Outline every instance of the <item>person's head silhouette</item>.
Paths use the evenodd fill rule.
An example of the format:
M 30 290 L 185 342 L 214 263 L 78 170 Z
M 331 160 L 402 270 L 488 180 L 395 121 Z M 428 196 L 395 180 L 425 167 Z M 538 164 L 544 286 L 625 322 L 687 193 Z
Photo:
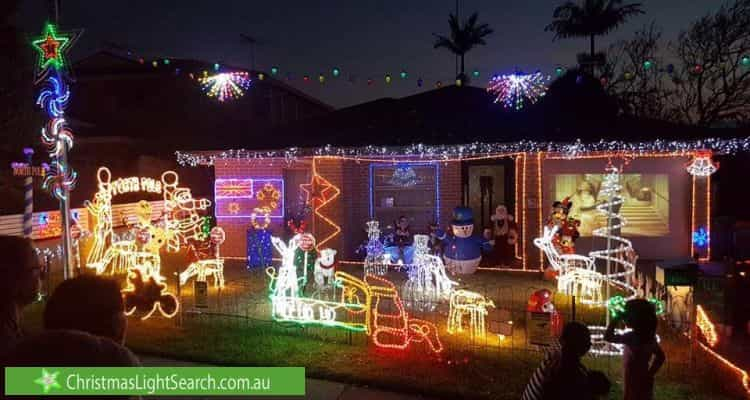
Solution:
M 119 343 L 124 342 L 125 333 L 127 325 L 123 300 L 118 281 L 94 275 L 82 275 L 75 278 L 64 281 L 56 289 L 48 301 L 44 313 L 44 325 L 46 329 L 70 329 L 82 331 L 95 335 L 109 338 Z

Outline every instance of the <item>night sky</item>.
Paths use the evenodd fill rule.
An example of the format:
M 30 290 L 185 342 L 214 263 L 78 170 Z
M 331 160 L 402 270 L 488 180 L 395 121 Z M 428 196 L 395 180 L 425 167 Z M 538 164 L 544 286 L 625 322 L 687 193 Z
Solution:
M 455 0 L 403 0 L 261 1 L 239 0 L 228 1 L 154 0 L 100 1 L 62 0 L 61 28 L 85 28 L 85 34 L 76 45 L 71 57 L 78 59 L 101 49 L 105 40 L 121 44 L 147 59 L 169 57 L 197 59 L 250 67 L 250 47 L 240 41 L 239 33 L 251 35 L 259 41 L 256 52 L 256 67 L 268 71 L 272 65 L 279 66 L 281 78 L 292 72 L 292 85 L 336 107 L 351 105 L 383 97 L 402 97 L 432 88 L 437 80 L 451 84 L 454 77 L 454 57 L 444 49 L 432 50 L 433 32 L 447 34 L 447 15 L 455 9 Z M 467 55 L 466 70 L 479 69 L 483 76 L 472 84 L 481 86 L 492 73 L 512 72 L 517 68 L 526 71 L 541 70 L 551 74 L 556 64 L 574 65 L 576 53 L 589 49 L 585 39 L 552 41 L 552 33 L 544 32 L 545 25 L 551 21 L 553 8 L 563 0 L 461 0 L 461 16 L 478 10 L 481 22 L 489 23 L 495 31 L 488 39 L 488 45 L 475 49 Z M 720 3 L 716 0 L 644 0 L 647 15 L 639 16 L 610 36 L 598 39 L 597 48 L 601 49 L 652 21 L 662 26 L 667 39 L 672 39 L 694 19 L 716 9 Z M 35 35 L 41 32 L 45 14 L 45 0 L 27 0 L 20 6 L 19 23 L 26 34 Z M 334 65 L 342 70 L 342 76 L 335 81 L 329 76 L 324 86 L 316 82 L 319 72 L 328 73 Z M 409 72 L 409 79 L 401 82 L 398 76 L 402 68 Z M 393 76 L 393 83 L 386 86 L 383 78 L 387 72 Z M 424 87 L 417 88 L 417 77 L 423 77 Z M 312 81 L 304 84 L 301 77 L 307 73 Z M 367 78 L 374 78 L 375 84 L 368 87 Z

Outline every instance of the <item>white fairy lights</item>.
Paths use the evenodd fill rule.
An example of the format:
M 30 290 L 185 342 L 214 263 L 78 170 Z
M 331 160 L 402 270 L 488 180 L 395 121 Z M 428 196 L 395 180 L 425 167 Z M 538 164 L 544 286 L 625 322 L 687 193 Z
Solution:
M 538 152 L 559 153 L 569 156 L 603 152 L 614 155 L 646 156 L 658 153 L 689 156 L 701 150 L 710 150 L 715 154 L 731 154 L 750 151 L 750 137 L 729 139 L 709 138 L 691 141 L 677 141 L 657 140 L 645 142 L 602 141 L 591 143 L 583 143 L 578 140 L 570 143 L 560 142 L 538 142 L 525 140 L 509 143 L 488 143 L 478 142 L 456 145 L 437 145 L 415 144 L 401 147 L 389 146 L 337 147 L 330 145 L 314 148 L 305 148 L 291 147 L 286 149 L 266 151 L 257 151 L 244 149 L 230 150 L 218 152 L 175 152 L 177 160 L 181 166 L 212 166 L 216 161 L 229 160 L 261 160 L 273 158 L 282 159 L 289 163 L 303 157 L 334 157 L 365 161 L 370 158 L 385 159 L 398 157 L 417 158 L 445 161 L 457 161 L 475 158 L 488 158 L 496 156 Z

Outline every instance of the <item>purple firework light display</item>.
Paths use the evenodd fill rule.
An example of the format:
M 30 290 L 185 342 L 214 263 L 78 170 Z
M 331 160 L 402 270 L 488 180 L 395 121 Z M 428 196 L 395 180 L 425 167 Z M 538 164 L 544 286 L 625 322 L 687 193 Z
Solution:
M 529 74 L 518 72 L 512 74 L 496 75 L 491 78 L 486 90 L 496 96 L 495 103 L 501 103 L 505 108 L 512 109 L 517 111 L 522 109 L 527 102 L 533 104 L 546 94 L 547 87 L 546 85 L 549 80 L 549 76 L 544 75 L 539 71 Z

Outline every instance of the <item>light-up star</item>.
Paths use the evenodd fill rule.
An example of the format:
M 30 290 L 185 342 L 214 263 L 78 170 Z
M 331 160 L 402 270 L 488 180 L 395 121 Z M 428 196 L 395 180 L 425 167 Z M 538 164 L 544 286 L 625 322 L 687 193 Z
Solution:
M 312 181 L 308 184 L 304 184 L 300 185 L 302 190 L 307 193 L 307 199 L 308 203 L 313 204 L 317 200 L 321 204 L 325 204 L 328 200 L 327 195 L 329 191 L 333 190 L 333 185 L 324 178 L 318 175 L 313 175 Z
M 55 24 L 48 23 L 41 37 L 31 42 L 33 46 L 39 53 L 39 68 L 41 72 L 51 66 L 56 69 L 59 69 L 65 65 L 64 54 L 71 43 L 71 38 L 64 36 L 58 36 Z
M 59 372 L 49 373 L 44 369 L 42 369 L 42 376 L 33 382 L 40 385 L 44 388 L 43 389 L 44 394 L 46 394 L 53 388 L 62 388 L 56 381 Z

